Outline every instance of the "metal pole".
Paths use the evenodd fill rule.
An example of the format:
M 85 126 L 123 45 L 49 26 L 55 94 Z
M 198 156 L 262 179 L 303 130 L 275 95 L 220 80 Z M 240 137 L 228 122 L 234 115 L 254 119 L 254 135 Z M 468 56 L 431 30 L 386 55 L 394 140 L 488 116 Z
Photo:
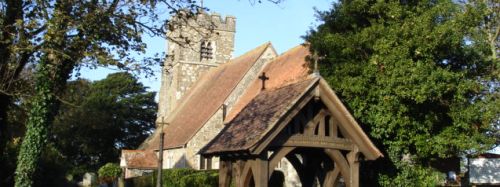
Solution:
M 157 185 L 155 186 L 159 187 L 162 187 L 162 178 L 163 154 L 164 136 L 163 127 L 164 123 L 163 118 L 162 116 L 161 125 L 160 137 L 159 150 L 158 166 Z

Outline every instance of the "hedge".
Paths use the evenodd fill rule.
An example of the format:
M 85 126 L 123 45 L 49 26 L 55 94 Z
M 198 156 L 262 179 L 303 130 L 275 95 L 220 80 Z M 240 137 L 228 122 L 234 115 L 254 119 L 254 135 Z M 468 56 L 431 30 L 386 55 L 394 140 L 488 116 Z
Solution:
M 190 169 L 181 168 L 177 169 L 167 169 L 162 171 L 162 175 L 163 187 L 214 187 L 218 186 L 218 170 L 196 170 Z M 127 186 L 134 187 L 155 187 L 156 183 L 157 172 L 156 171 L 150 175 L 137 177 L 126 180 Z

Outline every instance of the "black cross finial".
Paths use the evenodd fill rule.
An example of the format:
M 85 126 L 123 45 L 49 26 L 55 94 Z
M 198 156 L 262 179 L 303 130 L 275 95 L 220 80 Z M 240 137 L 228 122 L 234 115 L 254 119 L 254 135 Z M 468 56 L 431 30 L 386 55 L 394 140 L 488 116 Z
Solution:
M 261 90 L 265 90 L 265 81 L 270 79 L 266 75 L 264 71 L 261 76 L 257 77 L 262 80 L 262 85 Z

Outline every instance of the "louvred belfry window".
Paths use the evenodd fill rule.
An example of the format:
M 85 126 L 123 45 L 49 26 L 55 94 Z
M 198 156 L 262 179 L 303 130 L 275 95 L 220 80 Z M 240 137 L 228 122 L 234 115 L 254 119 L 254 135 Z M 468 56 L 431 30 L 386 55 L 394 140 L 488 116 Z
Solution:
M 201 60 L 206 59 L 212 59 L 213 57 L 213 48 L 214 48 L 212 44 L 213 44 L 212 42 L 208 41 L 204 41 L 201 43 L 200 56 Z

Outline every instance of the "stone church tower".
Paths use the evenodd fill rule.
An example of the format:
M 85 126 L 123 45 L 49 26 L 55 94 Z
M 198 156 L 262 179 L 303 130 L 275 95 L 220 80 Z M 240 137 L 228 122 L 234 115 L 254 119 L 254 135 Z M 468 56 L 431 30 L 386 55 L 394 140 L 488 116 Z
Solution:
M 158 122 L 163 118 L 166 119 L 176 106 L 182 97 L 192 86 L 203 73 L 224 63 L 228 62 L 231 58 L 234 46 L 235 22 L 235 17 L 228 16 L 224 18 L 215 13 L 211 14 L 202 11 L 196 14 L 189 14 L 185 12 L 181 12 L 170 20 L 167 36 L 168 47 L 167 52 L 168 57 L 164 63 L 162 69 L 162 75 L 160 92 L 158 116 Z

